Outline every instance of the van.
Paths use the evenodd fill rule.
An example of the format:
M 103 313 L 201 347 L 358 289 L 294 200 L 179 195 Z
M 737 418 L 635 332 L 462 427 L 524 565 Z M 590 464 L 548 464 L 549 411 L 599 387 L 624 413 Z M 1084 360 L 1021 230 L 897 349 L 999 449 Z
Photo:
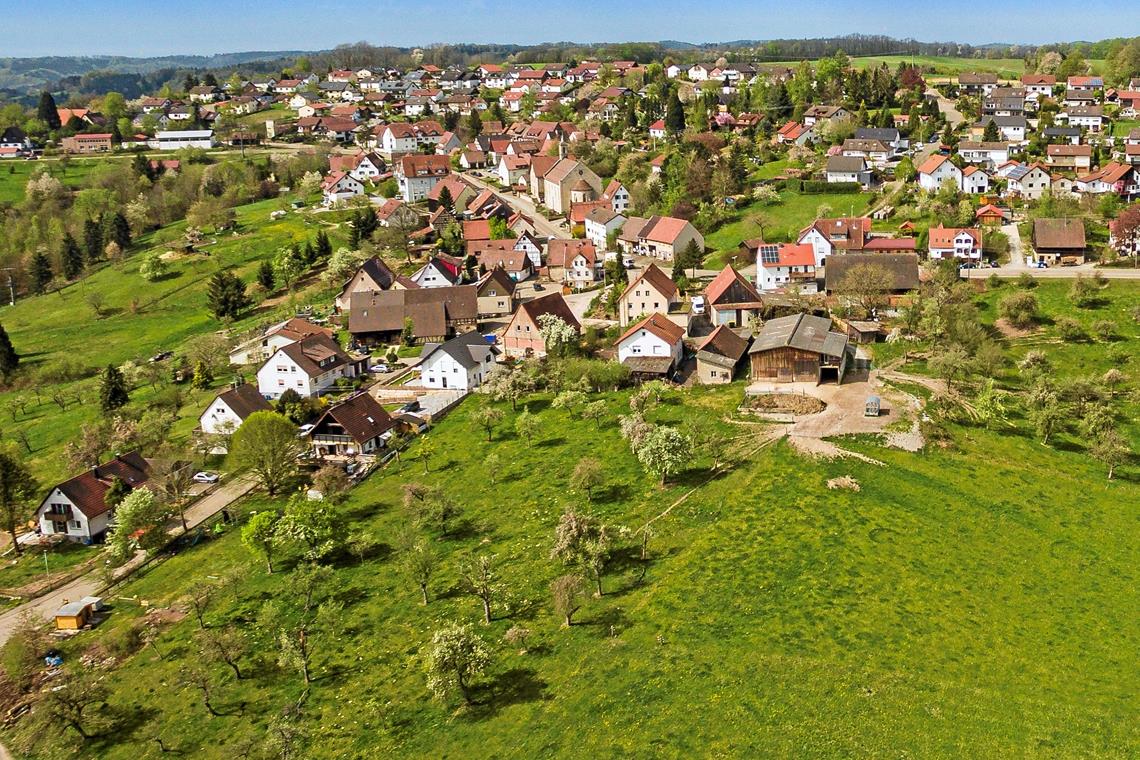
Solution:
M 692 315 L 699 315 L 704 314 L 706 305 L 704 296 L 694 296 L 692 299 Z

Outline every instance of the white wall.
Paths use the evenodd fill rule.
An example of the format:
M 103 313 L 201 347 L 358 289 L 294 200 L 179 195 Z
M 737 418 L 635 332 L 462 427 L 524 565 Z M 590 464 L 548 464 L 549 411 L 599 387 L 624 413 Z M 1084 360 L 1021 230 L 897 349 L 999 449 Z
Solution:
M 682 343 L 671 345 L 647 329 L 642 328 L 619 344 L 618 349 L 618 358 L 620 362 L 630 357 L 670 357 L 675 363 L 679 361 L 682 350 Z

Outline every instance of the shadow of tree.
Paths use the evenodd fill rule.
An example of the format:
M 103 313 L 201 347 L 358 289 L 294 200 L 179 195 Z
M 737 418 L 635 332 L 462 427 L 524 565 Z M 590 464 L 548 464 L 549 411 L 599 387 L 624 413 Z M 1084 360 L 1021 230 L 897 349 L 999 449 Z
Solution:
M 537 670 L 517 666 L 499 675 L 482 689 L 478 700 L 465 715 L 473 719 L 482 719 L 496 716 L 503 708 L 516 704 L 548 700 L 552 698 L 547 692 L 548 683 L 538 676 Z

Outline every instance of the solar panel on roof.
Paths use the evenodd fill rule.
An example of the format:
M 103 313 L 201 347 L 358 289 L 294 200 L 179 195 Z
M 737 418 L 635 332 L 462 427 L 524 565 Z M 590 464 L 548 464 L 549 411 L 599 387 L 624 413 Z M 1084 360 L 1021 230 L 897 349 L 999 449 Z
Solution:
M 778 245 L 765 245 L 760 247 L 760 254 L 762 263 L 767 264 L 774 264 L 778 262 L 779 258 Z

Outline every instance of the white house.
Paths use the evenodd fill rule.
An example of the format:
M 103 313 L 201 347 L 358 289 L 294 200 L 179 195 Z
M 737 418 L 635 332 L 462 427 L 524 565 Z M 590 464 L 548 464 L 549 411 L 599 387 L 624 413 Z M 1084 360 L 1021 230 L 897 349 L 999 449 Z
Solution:
M 938 191 L 947 179 L 952 180 L 956 188 L 960 190 L 962 186 L 962 171 L 945 156 L 936 154 L 927 159 L 918 169 L 919 186 L 923 189 L 933 192 Z
M 324 206 L 332 206 L 338 203 L 364 194 L 364 187 L 360 180 L 345 172 L 334 172 L 323 179 L 321 186 Z
M 461 283 L 463 272 L 460 261 L 435 255 L 409 278 L 420 288 L 432 288 L 451 287 Z
M 659 119 L 650 125 L 648 129 L 648 134 L 651 139 L 662 140 L 666 139 L 667 135 L 666 127 L 663 119 Z
M 261 367 L 257 373 L 258 390 L 265 398 L 277 399 L 290 388 L 303 397 L 317 396 L 326 391 L 341 378 L 352 378 L 364 373 L 366 359 L 349 357 L 334 340 L 325 335 L 313 335 L 277 350 Z
M 401 194 L 405 202 L 414 203 L 423 200 L 438 182 L 449 175 L 451 170 L 450 162 L 447 156 L 433 155 L 407 155 L 395 164 L 395 174 Z
M 192 148 L 209 149 L 215 146 L 212 130 L 179 130 L 177 131 L 162 131 L 156 132 L 155 137 L 148 141 L 149 148 L 163 150 L 178 150 L 186 148 Z
M 619 232 L 626 221 L 626 217 L 608 208 L 595 208 L 587 215 L 584 222 L 585 232 L 585 237 L 594 243 L 596 250 L 601 251 L 607 250 L 607 241 L 610 234 Z
M 1018 164 L 1011 167 L 1003 167 L 1002 171 L 1007 181 L 1007 195 L 1016 195 L 1027 200 L 1038 200 L 1051 188 L 1052 182 L 1051 174 L 1039 162 L 1030 165 Z
M 243 384 L 231 388 L 218 395 L 207 407 L 200 416 L 199 421 L 201 431 L 208 435 L 227 435 L 233 433 L 255 411 L 266 411 L 272 408 L 256 387 L 250 384 Z
M 826 165 L 825 174 L 827 183 L 856 183 L 865 188 L 870 185 L 872 176 L 865 157 L 859 156 L 837 155 L 829 157 Z
M 542 263 L 542 245 L 532 233 L 527 231 L 522 231 L 515 240 L 514 250 L 525 252 L 530 259 L 535 270 L 541 269 Z
M 940 225 L 929 230 L 929 257 L 933 260 L 939 260 L 952 258 L 968 262 L 979 262 L 982 256 L 982 241 L 981 230 L 977 228 L 947 228 Z
M 404 122 L 399 122 L 382 126 L 376 137 L 376 147 L 389 158 L 396 155 L 416 152 L 418 145 L 417 137 L 414 129 L 411 124 Z
M 53 487 L 41 502 L 36 512 L 36 521 L 43 535 L 64 535 L 69 540 L 89 543 L 100 538 L 106 531 L 113 515 L 114 506 L 106 504 L 105 497 L 117 479 L 130 490 L 143 486 L 149 478 L 150 463 L 135 451 L 99 465 Z
M 483 383 L 494 369 L 496 356 L 501 352 L 489 343 L 479 331 L 471 331 L 457 336 L 443 343 L 426 343 L 421 353 L 420 368 L 422 385 L 429 388 L 471 390 Z
M 778 291 L 793 286 L 799 287 L 801 293 L 814 293 L 818 291 L 815 249 L 810 243 L 791 243 L 772 244 L 760 243 L 757 250 L 757 287 L 764 292 Z
M 652 313 L 631 327 L 617 340 L 618 358 L 619 362 L 629 365 L 635 372 L 649 372 L 655 374 L 667 374 L 682 361 L 684 329 L 661 313 Z M 646 359 L 657 360 L 651 363 L 645 362 Z
M 229 362 L 234 365 L 243 365 L 262 362 L 279 349 L 314 334 L 323 334 L 331 337 L 333 332 L 302 319 L 296 317 L 270 326 L 259 335 L 241 343 L 229 353 Z
M 963 171 L 963 182 L 962 191 L 969 194 L 982 194 L 988 192 L 990 179 L 989 175 L 981 169 L 975 166 L 968 166 Z
M 832 254 L 858 252 L 863 250 L 871 229 L 872 221 L 869 217 L 851 217 L 845 218 L 818 219 L 799 233 L 796 242 L 812 246 L 816 267 L 823 266 L 826 258 Z M 744 241 L 751 247 L 755 248 L 757 243 L 750 241 Z
M 603 192 L 602 198 L 611 202 L 611 207 L 615 213 L 624 214 L 631 204 L 631 197 L 627 188 L 619 181 L 615 179 L 610 182 Z
M 958 146 L 958 153 L 966 163 L 992 167 L 997 167 L 1009 162 L 1009 144 L 1000 142 L 987 142 L 961 141 Z M 962 185 L 959 177 L 959 189 Z

